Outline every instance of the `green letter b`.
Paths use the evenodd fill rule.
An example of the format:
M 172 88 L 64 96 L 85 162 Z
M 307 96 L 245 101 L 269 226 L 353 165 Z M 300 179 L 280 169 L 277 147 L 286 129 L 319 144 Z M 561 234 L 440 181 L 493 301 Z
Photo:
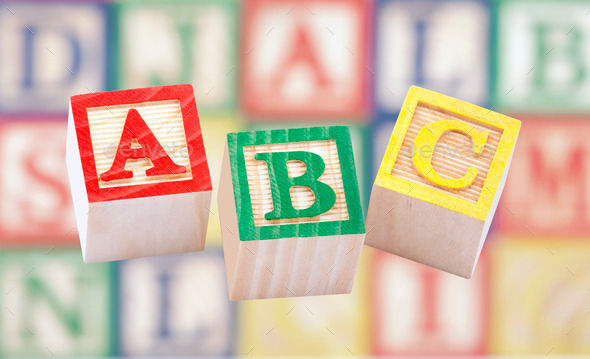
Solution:
M 300 218 L 311 217 L 319 215 L 331 209 L 334 205 L 336 201 L 336 193 L 329 185 L 317 180 L 325 171 L 325 164 L 321 156 L 311 152 L 301 151 L 293 151 L 289 152 L 267 152 L 255 154 L 254 158 L 257 160 L 262 160 L 266 162 L 268 168 L 273 206 L 273 210 L 265 214 L 265 220 Z M 310 188 L 314 195 L 315 199 L 311 206 L 307 208 L 297 210 L 293 206 L 289 188 L 294 186 L 304 186 Z M 291 178 L 288 174 L 287 161 L 295 160 L 303 162 L 306 166 L 306 172 L 300 176 Z

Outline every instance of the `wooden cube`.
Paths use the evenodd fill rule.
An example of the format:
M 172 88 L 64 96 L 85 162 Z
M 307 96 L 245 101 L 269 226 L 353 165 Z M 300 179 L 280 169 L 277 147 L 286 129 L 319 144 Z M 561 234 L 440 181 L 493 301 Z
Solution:
M 103 358 L 116 354 L 117 330 L 116 287 L 115 266 L 111 263 L 104 263 L 88 265 L 83 263 L 76 249 L 48 249 L 6 250 L 0 251 L 0 290 L 2 294 L 1 300 L 3 309 L 0 314 L 0 356 L 4 358 L 25 357 L 29 358 L 51 356 L 62 358 L 88 357 Z
M 459 100 L 417 87 L 412 87 L 407 95 L 373 186 L 366 223 L 367 231 L 366 243 L 376 248 L 467 278 L 471 277 L 484 242 L 503 187 L 520 127 L 520 121 Z
M 261 121 L 276 121 L 282 119 L 305 118 L 315 120 L 319 118 L 339 121 L 343 118 L 354 120 L 366 120 L 369 107 L 370 79 L 372 75 L 370 52 L 370 37 L 372 22 L 372 2 L 364 0 L 322 0 L 294 2 L 290 0 L 247 0 L 242 2 L 240 50 L 240 100 L 243 111 L 250 117 L 254 117 Z
M 203 250 L 205 241 L 211 194 L 211 183 L 192 86 L 188 85 L 168 86 L 80 95 L 71 97 L 68 127 L 67 162 L 83 256 L 87 263 Z
M 218 197 L 223 244 L 230 298 L 234 300 L 350 293 L 364 240 L 364 224 L 349 129 L 342 126 L 336 126 L 232 133 L 228 134 L 220 181 Z
M 489 328 L 488 354 L 498 357 L 508 356 L 515 357 L 577 357 L 581 358 L 590 356 L 590 341 L 587 336 L 590 331 L 590 314 L 588 304 L 590 291 L 590 243 L 587 236 L 579 237 L 544 237 L 538 236 L 519 237 L 493 236 L 491 257 L 493 270 L 490 281 L 494 286 L 490 294 L 491 310 L 494 315 Z
M 18 247 L 31 246 L 76 246 L 78 242 L 75 220 L 64 158 L 66 151 L 66 122 L 55 117 L 22 117 L 12 119 L 8 122 L 0 122 L 0 196 L 0 243 L 1 247 L 14 246 Z

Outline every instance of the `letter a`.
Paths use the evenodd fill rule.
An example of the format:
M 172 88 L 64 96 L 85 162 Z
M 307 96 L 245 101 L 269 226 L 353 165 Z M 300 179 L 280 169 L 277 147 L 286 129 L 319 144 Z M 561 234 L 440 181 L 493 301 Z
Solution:
M 115 180 L 133 178 L 133 172 L 125 170 L 125 164 L 128 159 L 134 159 L 149 158 L 154 166 L 146 171 L 146 176 L 177 174 L 186 173 L 186 167 L 175 164 L 168 155 L 136 109 L 129 109 L 114 161 L 109 170 L 100 175 L 100 179 L 105 182 Z M 136 149 L 131 147 L 133 138 L 142 146 Z
M 322 158 L 315 153 L 303 151 L 293 151 L 289 152 L 273 152 L 257 153 L 254 158 L 257 160 L 262 160 L 267 163 L 273 202 L 273 211 L 266 213 L 265 220 L 298 218 L 305 217 L 313 217 L 321 214 L 331 209 L 334 205 L 336 201 L 336 195 L 334 190 L 328 185 L 318 180 L 325 170 L 325 164 Z M 302 186 L 310 188 L 314 194 L 315 198 L 313 204 L 308 208 L 297 210 L 293 207 L 290 192 L 291 186 Z M 295 160 L 303 162 L 306 166 L 306 172 L 300 176 L 292 178 L 288 175 L 287 161 Z

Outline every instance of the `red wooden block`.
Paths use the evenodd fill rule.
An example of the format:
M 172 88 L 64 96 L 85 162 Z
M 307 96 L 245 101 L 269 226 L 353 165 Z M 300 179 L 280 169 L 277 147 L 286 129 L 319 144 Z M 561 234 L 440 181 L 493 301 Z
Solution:
M 374 301 L 372 308 L 372 317 L 374 325 L 373 336 L 373 352 L 382 356 L 443 354 L 450 355 L 479 355 L 484 353 L 486 349 L 488 314 L 488 267 L 485 249 L 479 260 L 479 269 L 470 281 L 452 275 L 399 257 L 391 256 L 383 252 L 377 253 L 373 266 L 372 296 Z
M 211 195 L 211 183 L 192 86 L 188 84 L 78 95 L 71 98 L 68 128 L 67 162 L 83 254 L 86 262 L 113 260 L 202 250 L 204 246 Z
M 369 26 L 370 2 L 365 0 L 339 0 L 299 1 L 295 3 L 288 0 L 247 0 L 243 5 L 244 13 L 242 34 L 241 65 L 241 90 L 243 107 L 248 115 L 256 118 L 301 117 L 347 117 L 357 119 L 365 114 L 368 106 L 368 77 L 373 74 L 369 66 Z
M 61 245 L 77 245 L 75 222 L 64 160 L 65 150 L 66 124 L 55 119 L 37 119 L 21 118 L 17 121 L 0 122 L 0 195 L 0 245 L 5 246 L 21 246 L 42 245 L 46 246 Z
M 555 235 L 577 235 L 590 233 L 590 143 L 588 139 L 590 124 L 588 117 L 524 116 L 523 127 L 515 153 L 503 196 L 497 212 L 497 227 L 506 233 L 530 236 L 532 234 Z

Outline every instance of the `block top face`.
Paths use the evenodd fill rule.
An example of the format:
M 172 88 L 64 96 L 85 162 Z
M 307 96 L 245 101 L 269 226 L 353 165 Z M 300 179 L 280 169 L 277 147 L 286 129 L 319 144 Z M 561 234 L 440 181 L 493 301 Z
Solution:
M 253 240 L 357 234 L 364 233 L 364 223 L 349 129 L 344 126 L 319 127 L 230 133 L 227 137 L 234 193 L 241 241 Z
M 520 121 L 450 97 L 414 86 L 409 91 L 403 105 L 378 173 L 375 184 L 481 220 L 486 220 L 512 154 L 521 125 Z
M 94 202 L 211 190 L 211 182 L 192 85 L 175 85 L 79 95 L 71 97 L 71 114 L 74 122 L 89 202 Z

